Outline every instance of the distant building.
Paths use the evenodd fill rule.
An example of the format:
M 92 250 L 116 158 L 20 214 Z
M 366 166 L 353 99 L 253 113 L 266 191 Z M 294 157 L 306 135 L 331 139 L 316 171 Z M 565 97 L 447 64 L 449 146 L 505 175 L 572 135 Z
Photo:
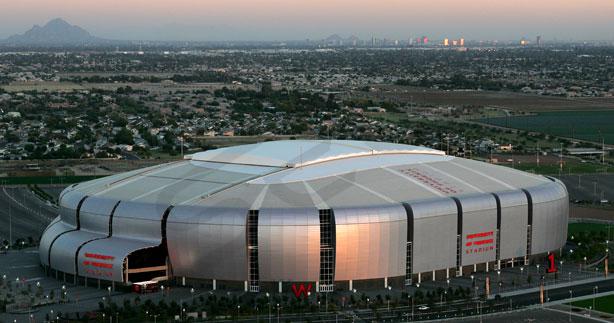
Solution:
M 449 46 L 449 39 L 447 38 L 445 38 L 443 42 L 444 47 L 445 46 Z
M 542 45 L 542 36 L 540 35 L 539 34 L 536 38 L 536 45 L 539 47 L 543 46 Z

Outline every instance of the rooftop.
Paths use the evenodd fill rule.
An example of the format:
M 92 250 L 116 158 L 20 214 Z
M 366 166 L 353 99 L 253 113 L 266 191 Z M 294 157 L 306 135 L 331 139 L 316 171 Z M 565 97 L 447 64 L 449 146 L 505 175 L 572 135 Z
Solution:
M 273 141 L 225 148 L 197 153 L 192 156 L 192 160 L 223 163 L 260 166 L 293 168 L 342 159 L 367 156 L 394 154 L 446 155 L 444 152 L 428 148 L 401 144 L 361 141 L 321 140 L 290 140 L 286 141 Z

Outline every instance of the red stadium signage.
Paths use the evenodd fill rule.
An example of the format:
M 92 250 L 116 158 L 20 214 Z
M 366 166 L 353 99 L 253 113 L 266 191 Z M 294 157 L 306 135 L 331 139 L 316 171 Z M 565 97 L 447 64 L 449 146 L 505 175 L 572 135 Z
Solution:
M 93 276 L 113 277 L 113 272 L 104 269 L 113 269 L 113 264 L 108 262 L 112 262 L 115 258 L 114 256 L 105 255 L 93 253 L 85 253 L 86 260 L 83 261 L 83 265 L 86 267 L 85 272 Z
M 310 282 L 306 287 L 304 283 L 300 283 L 302 284 L 292 284 L 292 290 L 297 299 L 302 297 L 300 296 L 308 297 L 311 292 L 312 288 L 312 284 Z
M 466 241 L 465 246 L 468 248 L 465 250 L 466 254 L 481 253 L 489 251 L 494 249 L 494 231 L 484 231 L 486 232 L 481 232 L 469 234 L 466 235 Z

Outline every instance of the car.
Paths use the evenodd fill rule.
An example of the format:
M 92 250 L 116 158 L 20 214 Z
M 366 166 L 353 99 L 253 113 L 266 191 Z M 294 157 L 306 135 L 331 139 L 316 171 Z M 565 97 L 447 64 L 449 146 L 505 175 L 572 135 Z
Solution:
M 423 311 L 425 311 L 429 309 L 429 307 L 425 305 L 420 305 L 419 307 L 418 305 L 418 310 Z

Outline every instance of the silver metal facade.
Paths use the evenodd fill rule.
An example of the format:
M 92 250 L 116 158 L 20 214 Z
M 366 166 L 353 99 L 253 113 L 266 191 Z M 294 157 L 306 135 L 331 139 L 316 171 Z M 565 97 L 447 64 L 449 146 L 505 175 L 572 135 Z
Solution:
M 495 242 L 500 239 L 499 259 L 507 259 L 527 256 L 527 240 L 531 240 L 530 254 L 539 254 L 559 249 L 565 243 L 568 215 L 568 196 L 564 185 L 558 181 L 498 166 L 384 144 L 347 142 L 338 152 L 334 141 L 320 145 L 310 145 L 305 154 L 271 152 L 272 146 L 255 150 L 260 162 L 270 166 L 224 163 L 207 160 L 181 161 L 71 186 L 61 193 L 59 215 L 45 230 L 40 243 L 40 263 L 63 272 L 120 282 L 124 281 L 123 268 L 126 257 L 137 250 L 160 246 L 165 231 L 171 275 L 178 277 L 241 281 L 248 281 L 247 217 L 250 210 L 257 213 L 258 282 L 316 281 L 320 279 L 320 248 L 321 230 L 319 212 L 329 210 L 334 215 L 334 281 L 406 276 L 406 255 L 411 255 L 411 272 L 420 273 L 456 267 L 458 251 L 463 266 L 496 260 Z M 413 216 L 411 252 L 407 252 L 407 212 L 402 203 L 407 204 Z M 232 163 L 234 154 L 221 152 L 214 157 Z M 497 197 L 500 209 L 500 230 L 497 234 Z M 531 238 L 527 239 L 530 209 L 532 216 Z M 373 155 L 365 154 L 364 148 L 382 150 Z M 164 228 L 164 213 L 172 205 Z M 237 156 L 237 160 L 246 161 L 245 156 Z M 459 208 L 463 212 L 459 222 Z
M 246 218 L 248 209 L 220 208 L 208 208 L 189 206 L 176 206 L 171 210 L 167 223 L 167 243 L 169 256 L 172 267 L 173 275 L 178 276 L 225 280 L 246 281 L 247 279 Z
M 339 208 L 333 209 L 336 223 L 336 246 L 335 281 L 401 276 L 405 275 L 405 264 L 407 225 L 407 219 L 405 210 L 402 205 L 395 205 L 366 208 Z
M 320 268 L 320 228 L 318 210 L 314 208 L 308 209 L 259 209 L 258 226 L 258 256 L 260 281 L 317 281 Z
M 78 257 L 78 270 L 80 276 L 119 282 L 124 282 L 123 264 L 126 257 L 132 252 L 143 249 L 157 246 L 159 244 L 139 240 L 114 237 L 110 238 L 100 239 L 90 241 L 80 249 Z
M 45 266 L 49 266 L 49 251 L 52 244 L 58 236 L 70 230 L 74 230 L 75 228 L 70 226 L 61 220 L 59 215 L 51 222 L 45 230 L 40 240 L 39 247 L 39 255 L 41 263 Z
M 494 261 L 496 257 L 497 223 L 497 206 L 495 198 L 492 194 L 482 194 L 478 195 L 468 196 L 457 198 L 462 206 L 462 226 L 461 249 L 461 265 L 463 266 Z
M 127 202 L 121 202 L 118 206 L 113 216 L 113 237 L 118 237 L 128 239 L 132 239 L 144 241 L 150 241 L 155 244 L 160 244 L 162 237 L 162 220 L 164 213 L 169 205 L 133 202 L 129 201 Z
M 527 189 L 531 196 L 533 209 L 532 242 L 531 253 L 534 254 L 544 253 L 561 248 L 565 243 L 567 235 L 567 228 L 569 208 L 568 195 L 565 186 L 561 182 L 558 181 Z
M 456 267 L 457 243 L 457 207 L 455 202 L 449 198 L 409 203 L 413 211 L 414 217 L 413 266 L 413 273 L 418 273 L 436 270 Z
M 526 195 L 521 191 L 507 191 L 496 193 L 499 198 L 501 205 L 501 223 L 500 236 L 501 234 L 500 255 L 500 259 L 509 259 L 517 257 L 523 257 L 526 255 L 527 243 L 526 235 L 528 220 L 528 207 Z

